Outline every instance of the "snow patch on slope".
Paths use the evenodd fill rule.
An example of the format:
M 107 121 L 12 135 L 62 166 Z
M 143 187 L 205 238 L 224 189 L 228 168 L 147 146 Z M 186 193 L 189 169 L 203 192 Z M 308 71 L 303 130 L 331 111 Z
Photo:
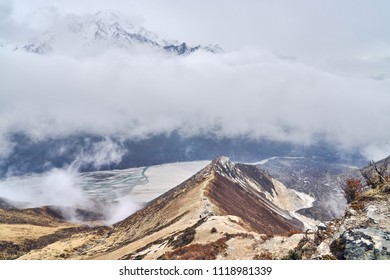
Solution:
M 262 165 L 267 163 L 272 160 L 277 159 L 302 159 L 305 157 L 280 157 L 276 156 L 274 157 L 273 157 L 262 160 L 255 162 L 250 163 L 246 163 L 244 164 L 257 165 Z
M 280 182 L 274 179 L 271 179 L 275 187 L 275 191 L 273 195 L 271 195 L 266 192 L 265 193 L 268 199 L 281 208 L 288 211 L 296 211 L 300 209 L 313 207 L 314 198 L 306 194 L 286 187 Z
M 267 199 L 271 201 L 276 205 L 282 209 L 288 211 L 291 216 L 301 221 L 304 225 L 306 229 L 312 229 L 321 222 L 297 213 L 298 210 L 312 207 L 315 200 L 315 198 L 307 194 L 288 188 L 283 184 L 277 180 L 271 179 L 275 187 L 275 192 L 273 196 L 266 192 Z

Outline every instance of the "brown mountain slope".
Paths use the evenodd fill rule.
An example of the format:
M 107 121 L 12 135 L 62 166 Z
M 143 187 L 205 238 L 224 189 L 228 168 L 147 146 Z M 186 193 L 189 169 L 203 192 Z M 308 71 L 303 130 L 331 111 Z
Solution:
M 114 231 L 106 243 L 110 244 L 108 252 L 106 246 L 100 248 L 95 246 L 93 254 L 98 258 L 106 259 L 129 258 L 164 258 L 164 254 L 194 243 L 196 241 L 202 243 L 216 242 L 219 238 L 226 238 L 226 233 L 230 236 L 228 240 L 238 238 L 250 238 L 275 235 L 286 236 L 303 229 L 303 223 L 291 217 L 287 211 L 281 209 L 266 198 L 265 192 L 273 190 L 273 182 L 269 176 L 255 167 L 243 165 L 236 165 L 225 159 L 218 159 L 186 181 L 180 185 L 154 200 L 146 207 L 123 221 L 114 225 Z M 213 230 L 215 234 L 209 234 Z
M 273 183 L 268 175 L 254 166 L 234 164 L 227 160 L 217 159 L 204 169 L 177 187 L 151 202 L 147 207 L 114 226 L 119 229 L 124 228 L 132 229 L 139 221 L 143 224 L 147 221 L 158 221 L 145 232 L 167 226 L 177 219 L 186 217 L 196 219 L 209 216 L 234 215 L 244 220 L 249 227 L 260 233 L 282 235 L 294 230 L 304 229 L 302 223 L 295 219 L 291 218 L 287 212 L 281 209 L 266 198 L 265 192 L 275 188 Z M 139 235 L 146 233 L 138 230 L 132 237 L 136 239 Z
M 0 259 L 15 259 L 31 251 L 43 248 L 49 244 L 76 234 L 90 229 L 80 225 L 69 223 L 62 219 L 61 214 L 54 208 L 50 207 L 46 207 L 26 209 L 9 209 L 12 207 L 5 207 L 0 210 Z
M 23 254 L 20 259 L 218 259 L 253 259 L 282 258 L 286 256 L 289 250 L 295 247 L 302 238 L 303 223 L 296 219 L 291 211 L 303 206 L 306 197 L 290 191 L 263 171 L 254 166 L 233 163 L 226 158 L 219 158 L 190 178 L 178 186 L 150 202 L 147 206 L 124 220 L 109 228 L 105 227 L 85 229 L 69 234 Z M 284 204 L 288 206 L 282 210 Z
M 238 184 L 231 181 L 218 174 L 215 174 L 216 177 L 210 184 L 207 195 L 212 203 L 212 204 L 217 206 L 221 215 L 232 215 L 240 217 L 247 224 L 251 226 L 251 228 L 257 232 L 269 235 L 285 235 L 292 232 L 303 229 L 302 223 L 295 219 L 286 219 L 284 215 L 280 215 L 281 209 L 274 209 L 277 207 L 259 194 L 249 191 Z

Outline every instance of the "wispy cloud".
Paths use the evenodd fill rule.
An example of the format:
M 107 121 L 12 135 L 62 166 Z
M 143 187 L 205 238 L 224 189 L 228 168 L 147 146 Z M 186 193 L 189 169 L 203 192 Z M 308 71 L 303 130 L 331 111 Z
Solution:
M 118 164 L 121 160 L 126 151 L 124 148 L 117 143 L 113 142 L 110 138 L 107 138 L 102 141 L 93 143 L 90 149 L 85 151 L 85 150 L 80 151 L 80 152 L 72 163 L 71 166 L 78 169 L 86 165 L 92 165 L 96 169 L 113 164 Z
M 141 205 L 133 201 L 130 196 L 124 196 L 114 190 L 100 194 L 99 198 L 90 194 L 87 190 L 95 186 L 87 185 L 85 179 L 80 175 L 79 169 L 86 165 L 92 165 L 98 168 L 104 165 L 119 162 L 123 154 L 121 147 L 107 138 L 102 141 L 92 144 L 91 150 L 85 151 L 81 151 L 74 161 L 70 165 L 60 169 L 56 168 L 44 173 L 17 177 L 10 177 L 0 181 L 0 198 L 6 198 L 14 202 L 20 203 L 24 208 L 47 206 L 52 206 L 59 210 L 65 219 L 76 222 L 83 221 L 83 217 L 79 216 L 78 209 L 87 210 L 101 214 L 103 222 L 107 224 L 111 224 L 127 217 L 139 209 Z M 96 192 L 102 192 L 101 189 Z

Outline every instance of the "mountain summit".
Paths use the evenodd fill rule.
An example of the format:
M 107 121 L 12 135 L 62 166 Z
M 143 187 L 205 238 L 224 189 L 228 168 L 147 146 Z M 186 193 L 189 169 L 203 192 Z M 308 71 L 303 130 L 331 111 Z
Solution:
M 62 20 L 59 24 L 57 23 L 43 33 L 37 36 L 19 44 L 0 44 L 0 46 L 11 46 L 14 50 L 23 49 L 28 52 L 40 54 L 46 54 L 59 49 L 65 51 L 78 52 L 83 49 L 95 52 L 103 51 L 113 47 L 130 50 L 135 47 L 149 48 L 164 51 L 178 55 L 187 55 L 196 51 L 201 50 L 214 53 L 218 53 L 223 50 L 217 45 L 197 46 L 193 47 L 184 42 L 180 43 L 177 41 L 162 39 L 156 34 L 132 23 L 124 17 L 113 11 L 108 10 L 98 12 L 94 14 L 80 15 L 69 15 Z

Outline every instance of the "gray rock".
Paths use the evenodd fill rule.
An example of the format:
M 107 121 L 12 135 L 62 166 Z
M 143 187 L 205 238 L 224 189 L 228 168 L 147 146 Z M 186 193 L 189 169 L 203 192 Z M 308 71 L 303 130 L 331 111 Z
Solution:
M 317 225 L 317 228 L 320 230 L 326 230 L 327 229 L 327 225 L 323 224 L 325 223 L 321 223 Z
M 330 248 L 332 252 L 338 259 L 357 260 L 375 260 L 379 259 L 384 260 L 390 260 L 390 253 L 388 250 L 390 243 L 390 232 L 384 232 L 378 229 L 370 228 L 364 228 L 362 229 L 358 229 L 348 230 L 342 233 L 340 237 L 331 243 Z

